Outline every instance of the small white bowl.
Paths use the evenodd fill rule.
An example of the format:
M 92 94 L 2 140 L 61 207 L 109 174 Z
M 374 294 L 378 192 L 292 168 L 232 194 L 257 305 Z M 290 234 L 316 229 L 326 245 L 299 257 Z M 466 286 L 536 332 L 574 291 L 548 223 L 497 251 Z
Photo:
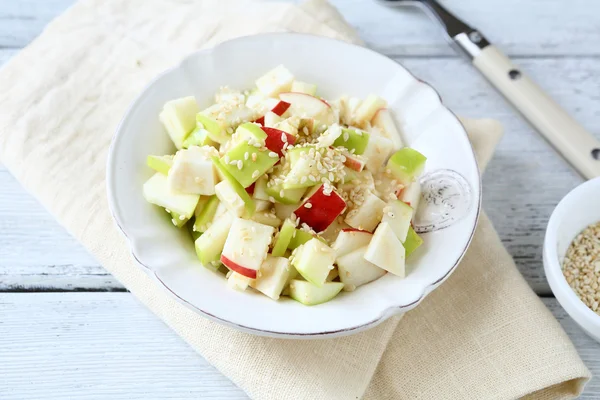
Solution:
M 109 203 L 114 219 L 128 240 L 134 257 L 155 279 L 179 301 L 201 315 L 244 331 L 262 335 L 286 338 L 309 338 L 346 335 L 375 326 L 391 316 L 411 310 L 454 271 L 472 239 L 480 209 L 481 189 L 478 167 L 465 129 L 453 113 L 443 105 L 436 91 L 395 62 L 370 50 L 338 41 L 309 35 L 285 33 L 276 33 L 238 38 L 213 48 L 192 54 L 180 64 L 156 78 L 132 104 L 113 138 L 107 164 L 107 187 Z M 142 185 L 153 173 L 146 165 L 147 154 L 170 154 L 175 150 L 157 117 L 164 103 L 174 98 L 195 95 L 202 109 L 209 106 L 217 89 L 224 85 L 242 89 L 251 87 L 256 78 L 281 63 L 302 80 L 317 83 L 321 96 L 330 99 L 346 94 L 364 98 L 372 92 L 385 98 L 397 119 L 406 143 L 429 157 L 422 181 L 425 195 L 422 203 L 433 203 L 438 208 L 423 221 L 431 230 L 423 235 L 424 244 L 408 261 L 408 275 L 404 280 L 389 274 L 352 292 L 345 292 L 331 301 L 314 307 L 307 307 L 287 298 L 275 301 L 252 291 L 238 292 L 228 288 L 224 278 L 202 267 L 195 254 L 192 240 L 186 232 L 175 229 L 164 211 L 147 203 L 142 196 Z M 448 193 L 447 199 L 440 199 L 439 193 Z M 452 204 L 457 199 L 464 202 Z
M 588 226 L 600 220 L 600 178 L 595 178 L 579 186 L 570 192 L 558 205 L 551 216 L 546 232 L 543 255 L 545 273 L 550 286 L 555 296 L 561 305 L 567 312 L 581 327 L 591 337 L 600 342 L 600 317 L 585 305 L 571 288 L 563 274 L 561 267 L 565 255 L 573 239 Z

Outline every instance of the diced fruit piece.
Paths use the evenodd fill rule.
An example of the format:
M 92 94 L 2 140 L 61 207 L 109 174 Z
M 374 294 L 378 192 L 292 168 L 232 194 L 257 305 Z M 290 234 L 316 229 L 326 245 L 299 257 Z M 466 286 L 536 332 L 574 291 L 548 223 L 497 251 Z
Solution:
M 147 165 L 154 170 L 163 174 L 167 175 L 170 169 L 173 164 L 173 156 L 171 155 L 160 156 L 152 155 L 147 156 Z
M 256 208 L 256 212 L 264 211 L 268 211 L 271 208 L 272 204 L 271 202 L 263 200 L 255 199 Z
M 219 201 L 216 209 L 215 214 L 212 221 L 214 222 L 215 220 L 219 218 L 223 215 L 225 214 L 229 214 L 229 210 L 228 210 L 226 205 Z
M 248 286 L 255 280 L 250 278 L 233 271 L 229 274 L 227 285 L 231 288 L 235 290 L 241 291 L 245 291 Z
M 198 127 L 188 135 L 188 136 L 183 142 L 183 148 L 187 149 L 192 146 L 214 146 L 219 144 L 211 139 L 207 130 L 203 128 Z
M 293 136 L 281 130 L 273 128 L 267 127 L 262 128 L 267 135 L 265 142 L 265 146 L 271 151 L 277 153 L 279 157 L 283 157 L 283 149 L 286 144 L 293 145 L 297 139 Z
M 316 97 L 302 93 L 288 92 L 279 94 L 280 99 L 291 104 L 290 111 L 292 114 L 302 118 L 312 118 L 318 120 L 321 124 L 325 124 L 328 126 L 337 121 L 331 108 L 328 103 Z
M 354 207 L 349 211 L 345 218 L 345 222 L 354 228 L 371 232 L 376 228 L 377 224 L 381 221 L 383 214 L 383 210 L 386 205 L 386 203 L 370 191 L 366 191 L 362 202 L 358 204 L 355 203 Z
M 419 152 L 411 148 L 405 147 L 394 153 L 388 161 L 387 166 L 395 177 L 405 186 L 410 185 L 424 170 L 426 161 L 426 157 Z
M 320 288 L 306 281 L 296 280 L 292 280 L 290 284 L 290 297 L 295 300 L 305 305 L 309 305 L 309 306 L 321 304 L 329 301 L 336 297 L 345 285 L 340 282 L 330 282 L 324 283 Z
M 405 255 L 407 258 L 419 247 L 423 244 L 423 238 L 419 237 L 412 227 L 409 227 L 408 233 L 405 242 L 403 243 L 405 250 Z
M 343 133 L 343 129 L 337 124 L 332 124 L 334 125 L 329 126 L 326 131 L 321 134 L 317 139 L 319 147 L 328 147 L 333 145 Z
M 262 293 L 275 300 L 279 298 L 282 291 L 289 277 L 289 259 L 282 257 L 268 256 L 267 257 L 261 266 L 256 280 L 250 283 L 250 286 Z
M 362 101 L 358 98 L 354 97 L 341 96 L 337 101 L 340 117 L 341 122 L 347 125 L 352 125 L 354 122 L 354 118 L 356 111 L 360 105 Z
M 344 285 L 344 290 L 348 291 L 352 291 L 361 286 L 377 279 L 386 274 L 385 270 L 364 259 L 364 256 L 367 248 L 366 246 L 355 250 L 341 257 L 338 257 L 336 261 L 338 266 L 340 280 Z
M 299 247 L 315 237 L 310 233 L 301 229 L 295 229 L 295 232 L 292 237 L 288 246 L 288 249 L 293 250 Z
M 193 231 L 201 233 L 205 232 L 213 221 L 215 217 L 219 203 L 220 203 L 216 195 L 210 197 L 201 199 L 202 204 L 199 203 L 195 211 L 195 220 L 193 226 Z
M 387 160 L 393 150 L 394 146 L 393 142 L 389 139 L 381 136 L 371 136 L 363 154 L 366 159 L 366 168 L 375 173 L 380 170 Z
M 248 187 L 258 180 L 258 178 L 264 174 L 278 162 L 279 156 L 274 152 L 257 148 L 249 144 L 245 141 L 241 141 L 228 151 L 221 157 L 220 162 L 223 166 L 244 188 Z
M 178 228 L 180 228 L 187 224 L 189 220 L 189 219 L 172 211 L 170 213 L 172 217 L 172 224 Z
M 246 192 L 252 197 L 255 189 L 255 185 L 256 181 L 249 186 L 245 188 Z
M 291 104 L 284 101 L 279 101 L 271 110 L 271 112 L 279 116 L 281 116 L 288 110 L 291 105 Z
M 235 218 L 229 232 L 221 258 L 221 262 L 226 265 L 230 269 L 255 280 L 257 271 L 266 257 L 269 246 L 275 229 L 273 227 L 264 225 L 253 221 L 246 220 L 239 218 Z
M 196 122 L 199 127 L 206 130 L 208 135 L 211 140 L 217 143 L 224 143 L 230 139 L 230 135 L 226 131 L 226 127 L 222 123 L 211 116 L 203 114 L 205 112 L 213 114 L 213 110 L 211 110 L 214 106 L 196 115 Z
M 192 96 L 182 98 L 169 101 L 164 106 L 159 116 L 160 121 L 163 123 L 172 141 L 178 149 L 182 148 L 184 140 L 196 126 L 196 122 L 195 118 L 199 110 L 196 99 Z
M 271 111 L 270 111 L 265 114 L 262 125 L 265 127 L 274 127 L 275 125 L 283 120 L 280 116 Z M 259 122 L 260 123 L 261 122 L 257 120 L 257 122 Z
M 213 222 L 211 226 L 195 241 L 195 247 L 198 258 L 205 267 L 212 269 L 210 264 L 214 264 L 218 262 L 222 252 L 231 227 L 233 222 L 233 216 L 229 214 L 225 214 Z
M 325 191 L 325 185 L 321 185 L 314 189 L 307 195 L 305 200 L 295 212 L 300 222 L 305 223 L 318 232 L 324 231 L 346 208 L 346 203 L 334 188 L 330 193 Z
M 179 150 L 174 157 L 173 164 L 168 173 L 168 182 L 171 190 L 185 193 L 205 195 L 213 195 L 215 192 L 215 185 L 217 181 L 217 175 L 210 158 L 218 154 L 215 148 L 208 146 L 201 147 L 195 146 L 189 147 L 191 148 Z
M 256 81 L 256 85 L 260 91 L 262 93 L 267 96 L 274 96 L 282 92 L 290 91 L 294 78 L 293 74 L 282 65 L 280 65 L 265 74 Z
M 215 103 L 222 103 L 237 104 L 244 103 L 246 99 L 244 94 L 238 90 L 234 90 L 226 86 L 225 87 L 221 87 L 215 95 Z
M 319 184 L 321 176 L 318 170 L 318 167 L 316 162 L 308 157 L 301 157 L 293 164 L 291 169 L 283 181 L 282 188 L 289 189 L 307 188 Z M 314 179 L 310 179 L 311 175 Z M 314 178 L 316 175 L 318 179 Z
M 375 95 L 370 94 L 361 104 L 356 111 L 355 116 L 355 121 L 360 123 L 364 123 L 370 121 L 378 110 L 387 106 L 387 102 L 383 99 Z
M 290 205 L 297 204 L 300 200 L 306 191 L 306 188 L 282 189 L 282 185 L 277 185 L 267 186 L 266 193 L 271 197 L 277 202 L 284 204 Z
M 285 132 L 290 135 L 294 136 L 298 135 L 298 129 L 300 122 L 300 118 L 296 116 L 292 116 L 285 119 L 275 124 L 274 128 L 278 129 Z
M 339 272 L 337 268 L 334 268 L 334 269 L 330 271 L 326 280 L 327 282 L 331 282 L 335 280 L 335 279 L 339 277 Z
M 411 206 L 413 210 L 413 219 L 415 215 L 420 202 L 421 194 L 421 183 L 417 180 L 409 185 L 408 187 L 404 188 L 400 194 L 399 199 L 404 202 Z
M 321 287 L 325 282 L 330 270 L 334 269 L 335 255 L 335 251 L 331 248 L 317 239 L 313 238 L 293 251 L 291 259 L 291 263 L 306 280 L 319 287 Z
M 307 136 L 312 134 L 314 130 L 315 126 L 315 119 L 311 118 L 300 118 L 298 128 L 298 134 L 302 133 L 303 135 Z
M 400 149 L 404 146 L 399 132 L 397 128 L 391 113 L 389 109 L 385 108 L 380 108 L 376 113 L 373 118 L 371 122 L 372 126 L 376 127 L 386 135 L 390 139 L 391 139 L 394 145 L 393 149 L 396 150 Z
M 252 195 L 253 199 L 267 201 L 269 200 L 269 196 L 266 192 L 267 184 L 267 177 L 263 175 L 255 182 L 254 191 Z
M 366 132 L 359 130 L 352 129 L 348 128 L 343 128 L 341 136 L 336 139 L 333 146 L 342 146 L 350 151 L 354 150 L 354 154 L 358 155 L 363 154 L 366 148 L 370 138 L 370 135 Z
M 245 205 L 245 216 L 250 217 L 255 213 L 255 203 L 245 190 L 243 186 L 228 172 L 226 168 L 222 165 L 217 157 L 213 157 L 212 161 L 223 180 L 229 183 L 235 192 L 243 201 Z
M 345 173 L 343 178 L 342 183 L 347 183 L 351 182 L 355 180 L 359 177 L 358 172 L 360 172 L 350 168 L 348 168 L 347 165 L 344 169 Z
M 401 242 L 405 242 L 410 225 L 413 213 L 412 207 L 399 200 L 391 200 L 384 208 L 382 222 L 387 222 Z
M 367 163 L 367 158 L 348 153 L 343 155 L 347 158 L 346 159 L 344 163 L 344 165 L 350 169 L 357 172 L 361 172 L 364 168 Z M 348 182 L 352 179 L 348 180 L 346 176 L 344 182 Z
M 160 206 L 183 216 L 188 219 L 192 216 L 201 195 L 193 194 L 184 194 L 171 191 L 168 184 L 167 176 L 161 173 L 157 173 L 143 184 L 143 194 L 147 202 Z
M 283 224 L 275 240 L 271 255 L 272 254 L 275 257 L 282 257 L 285 253 L 292 238 L 296 229 L 294 223 L 290 219 L 286 219 Z
M 339 216 L 341 217 L 336 218 L 332 224 L 324 231 L 318 234 L 323 238 L 327 244 L 334 243 L 338 236 L 341 231 L 351 227 L 343 221 L 343 217 Z
M 277 228 L 281 225 L 282 221 L 273 214 L 269 212 L 257 212 L 253 215 L 252 220 L 262 224 L 265 225 L 271 226 Z
M 396 236 L 394 232 L 387 222 L 382 222 L 377 228 L 369 245 L 364 255 L 364 259 L 393 274 L 403 278 L 405 277 L 405 250 L 401 242 Z
M 288 219 L 297 207 L 298 209 L 299 203 L 291 204 L 289 204 L 275 203 L 274 206 L 275 212 L 277 217 L 283 220 Z
M 309 95 L 316 96 L 315 95 L 317 91 L 317 86 L 313 84 L 309 84 L 304 82 L 298 81 L 295 80 L 292 85 L 291 90 L 291 92 L 302 93 L 304 93 Z
M 223 180 L 215 186 L 216 195 L 220 202 L 225 205 L 230 212 L 234 215 L 238 217 L 244 216 L 246 209 L 246 205 L 244 201 L 241 197 L 236 191 L 229 181 Z
M 187 227 L 190 234 L 194 242 L 203 234 L 199 232 L 193 230 L 193 224 L 187 224 Z
M 257 142 L 262 145 L 264 145 L 267 135 L 261 127 L 254 123 L 247 122 L 240 125 L 236 130 L 235 134 L 239 142 L 240 141 L 250 141 L 252 145 Z
M 368 245 L 374 235 L 370 232 L 353 229 L 344 229 L 339 234 L 332 247 L 336 252 L 336 259 L 341 257 L 355 250 L 359 249 Z
M 303 280 L 303 279 L 298 273 L 294 266 L 288 263 L 289 269 L 288 279 L 287 280 L 284 286 L 284 290 L 281 295 L 289 295 L 289 286 L 290 282 L 294 279 Z M 287 292 L 287 293 L 284 292 L 288 291 Z

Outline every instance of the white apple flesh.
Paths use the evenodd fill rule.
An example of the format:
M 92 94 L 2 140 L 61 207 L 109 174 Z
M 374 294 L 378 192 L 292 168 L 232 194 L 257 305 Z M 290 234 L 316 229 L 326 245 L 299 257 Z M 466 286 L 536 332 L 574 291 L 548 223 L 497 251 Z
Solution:
M 336 262 L 338 266 L 340 280 L 344 285 L 344 291 L 352 291 L 365 284 L 373 281 L 381 277 L 386 274 L 386 270 L 379 267 L 364 259 L 364 256 L 368 246 L 363 247 L 348 253 L 341 257 L 337 258 Z
M 367 246 L 373 237 L 373 233 L 354 229 L 343 229 L 339 234 L 332 246 L 336 253 L 336 260 L 345 255 L 357 249 Z
M 233 222 L 224 247 L 221 261 L 229 268 L 243 275 L 253 279 L 256 278 L 256 272 L 266 257 L 275 229 L 273 227 L 261 224 L 254 221 L 245 220 L 240 218 L 235 218 Z
M 402 190 L 400 194 L 399 199 L 407 204 L 412 207 L 413 213 L 412 217 L 414 218 L 415 215 L 420 202 L 421 196 L 421 185 L 418 180 L 413 182 L 407 187 Z
M 371 232 L 376 228 L 377 224 L 381 221 L 383 214 L 383 210 L 386 205 L 386 203 L 370 191 L 366 191 L 363 201 L 357 206 L 351 209 L 346 216 L 345 221 L 347 223 L 354 228 Z
M 313 118 L 328 126 L 333 124 L 335 122 L 335 116 L 329 104 L 317 97 L 302 93 L 285 92 L 279 95 L 280 99 L 291 104 L 290 109 L 291 113 L 302 118 Z
M 256 85 L 262 94 L 271 97 L 283 92 L 290 91 L 294 78 L 293 74 L 286 68 L 282 65 L 280 65 L 265 74 L 256 81 Z
M 217 150 L 211 146 L 206 146 L 200 147 L 196 146 L 192 146 L 187 149 L 180 150 L 175 154 L 172 165 L 168 173 L 168 180 L 169 186 L 172 191 L 192 194 L 207 195 L 209 196 L 215 194 L 215 186 L 218 179 L 216 171 L 210 157 L 218 155 Z
M 288 259 L 284 257 L 274 257 L 269 255 L 262 264 L 261 266 L 256 280 L 250 283 L 250 286 L 262 293 L 275 300 L 279 298 L 284 287 L 288 281 L 290 268 Z
M 364 259 L 389 272 L 402 278 L 405 278 L 405 250 L 401 242 L 387 222 L 381 222 L 377 228 L 369 245 L 364 255 Z
M 375 114 L 371 121 L 371 125 L 377 128 L 383 132 L 389 139 L 391 139 L 394 145 L 393 150 L 398 150 L 404 146 L 399 130 L 397 128 L 390 110 L 386 108 L 380 108 Z
M 182 216 L 187 220 L 193 215 L 201 195 L 193 194 L 184 194 L 171 191 L 168 184 L 167 176 L 157 172 L 147 181 L 143 184 L 143 195 L 148 202 L 159 206 L 165 208 Z
M 291 258 L 291 263 L 302 276 L 308 281 L 319 287 L 324 284 L 329 273 L 334 268 L 335 256 L 335 251 L 331 248 L 317 239 L 313 238 L 293 251 Z

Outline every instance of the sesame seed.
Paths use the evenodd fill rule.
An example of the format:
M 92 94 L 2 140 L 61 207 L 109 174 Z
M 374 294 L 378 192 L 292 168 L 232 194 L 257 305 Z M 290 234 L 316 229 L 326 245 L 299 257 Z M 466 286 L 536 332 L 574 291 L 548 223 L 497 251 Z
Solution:
M 307 202 L 307 203 L 304 204 L 304 207 L 308 209 L 312 208 L 312 204 Z
M 224 157 L 224 162 L 227 164 L 229 164 L 230 160 L 229 154 L 228 156 L 227 153 Z
M 315 176 L 311 175 L 308 176 L 308 177 L 312 182 L 316 182 L 317 180 Z
M 257 148 L 259 148 L 263 146 L 259 143 L 254 143 L 253 146 Z
M 270 197 L 268 198 L 270 202 L 275 203 L 275 200 L 272 196 L 268 196 Z
M 272 152 L 269 152 L 269 157 L 273 158 L 277 158 L 278 156 L 278 154 L 274 152 L 270 151 Z
M 172 212 L 168 209 L 165 209 L 167 213 L 171 213 Z
M 251 157 L 253 162 L 255 162 L 257 159 L 257 153 L 252 153 L 252 156 Z
M 176 226 L 177 225 L 177 221 L 174 219 L 171 220 L 172 223 L 174 223 L 172 224 Z
M 229 162 L 229 165 L 237 165 L 237 160 L 233 160 Z
M 284 131 L 283 133 L 282 131 L 281 137 L 281 141 L 285 143 L 288 141 L 287 136 Z
M 254 179 L 257 178 L 260 174 L 261 173 L 257 170 L 255 170 L 252 175 L 253 180 Z
M 241 170 L 243 167 L 243 162 L 242 160 L 238 160 L 237 165 L 238 170 Z
M 280 190 L 279 194 L 281 198 L 282 197 L 283 198 L 285 194 L 284 190 L 282 190 L 284 189 Z
M 249 153 L 247 152 L 245 152 L 244 156 L 244 160 L 248 160 L 249 158 Z

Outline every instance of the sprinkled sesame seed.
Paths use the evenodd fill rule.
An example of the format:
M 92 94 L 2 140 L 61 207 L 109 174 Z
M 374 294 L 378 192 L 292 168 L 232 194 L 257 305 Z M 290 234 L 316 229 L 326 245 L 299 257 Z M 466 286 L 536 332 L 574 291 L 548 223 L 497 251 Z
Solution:
M 229 162 L 229 165 L 237 165 L 237 160 L 233 160 Z
M 281 198 L 282 197 L 283 198 L 285 194 L 284 190 L 282 190 L 284 189 L 280 190 L 279 194 Z
M 255 170 L 252 175 L 253 180 L 254 179 L 257 178 L 260 174 L 261 173 L 257 170 Z
M 304 204 L 304 207 L 308 209 L 312 208 L 312 204 L 307 202 L 307 203 Z
M 224 157 L 224 162 L 227 164 L 229 164 L 230 160 L 229 154 L 228 156 L 227 153 Z
M 275 203 L 275 200 L 272 196 L 268 196 L 270 197 L 268 198 L 270 202 Z
M 278 154 L 274 152 L 270 151 L 272 152 L 269 152 L 269 157 L 273 158 L 277 158 L 278 156 Z
M 177 225 L 177 221 L 175 219 L 171 219 L 171 222 L 174 224 L 172 225 Z
M 247 152 L 245 152 L 244 156 L 244 160 L 248 160 L 249 158 L 249 153 Z
M 243 167 L 243 162 L 242 160 L 238 160 L 237 165 L 238 170 L 241 170 Z
M 287 135 L 284 133 L 286 132 L 282 132 L 281 137 L 281 141 L 285 143 L 289 140 L 287 140 Z
M 169 209 L 165 209 L 167 213 L 170 213 L 171 211 Z
M 252 157 L 251 155 L 252 161 L 254 161 L 254 163 L 257 159 L 257 153 L 252 153 Z
M 253 146 L 257 148 L 260 148 L 262 145 L 259 143 L 254 143 Z

